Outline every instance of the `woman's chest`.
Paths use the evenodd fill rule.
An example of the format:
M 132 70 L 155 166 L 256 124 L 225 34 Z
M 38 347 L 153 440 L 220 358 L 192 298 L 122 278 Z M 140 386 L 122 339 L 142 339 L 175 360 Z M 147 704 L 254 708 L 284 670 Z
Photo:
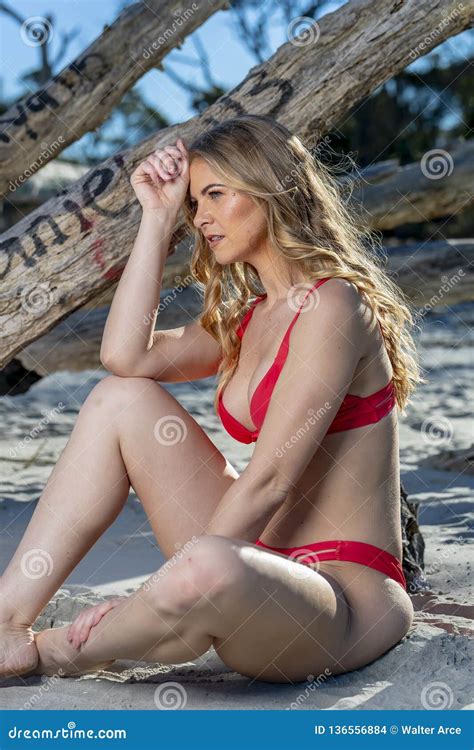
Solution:
M 224 406 L 241 425 L 254 432 L 257 428 L 252 419 L 252 413 L 260 395 L 269 389 L 265 387 L 269 382 L 269 378 L 274 368 L 274 360 L 266 352 L 262 354 L 256 347 L 255 349 L 240 354 L 237 366 L 223 393 Z

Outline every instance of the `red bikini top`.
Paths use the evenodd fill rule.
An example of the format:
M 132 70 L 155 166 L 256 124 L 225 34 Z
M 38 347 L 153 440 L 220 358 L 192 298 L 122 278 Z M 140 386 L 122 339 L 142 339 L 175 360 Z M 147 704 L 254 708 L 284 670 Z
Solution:
M 282 341 L 274 361 L 258 385 L 251 399 L 249 407 L 252 421 L 257 429 L 249 430 L 239 422 L 228 412 L 223 403 L 223 392 L 221 391 L 218 401 L 218 413 L 224 427 L 231 436 L 242 443 L 250 443 L 256 441 L 267 411 L 273 390 L 288 355 L 290 334 L 293 328 L 309 293 L 331 277 L 327 277 L 319 280 L 309 289 L 299 309 L 289 326 Z M 396 402 L 393 379 L 379 390 L 365 397 L 362 397 L 347 393 L 341 404 L 339 409 L 327 432 L 331 433 L 355 428 L 377 422 L 390 412 Z M 237 333 L 241 339 L 250 320 L 256 305 L 264 299 L 266 294 L 257 298 L 247 312 L 237 329 Z

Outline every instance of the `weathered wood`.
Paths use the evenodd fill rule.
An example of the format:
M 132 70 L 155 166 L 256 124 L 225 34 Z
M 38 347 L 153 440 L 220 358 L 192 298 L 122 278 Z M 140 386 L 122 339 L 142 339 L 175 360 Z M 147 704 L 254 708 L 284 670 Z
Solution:
M 474 298 L 473 274 L 469 268 L 474 258 L 474 240 L 447 240 L 420 245 L 416 244 L 385 249 L 388 271 L 422 313 L 440 305 L 452 304 Z M 105 298 L 96 300 L 95 307 L 90 302 L 16 355 L 16 359 L 27 369 L 43 375 L 63 369 L 78 371 L 83 369 L 101 367 L 99 354 L 103 331 L 110 307 Z M 202 298 L 191 285 L 184 290 L 180 283 L 189 283 L 187 259 L 188 249 L 180 245 L 170 264 L 174 275 L 165 275 L 165 282 L 161 296 L 156 329 L 160 330 L 185 325 L 196 319 L 202 308 Z
M 474 299 L 474 239 L 448 239 L 418 243 L 414 243 L 385 248 L 387 255 L 386 269 L 410 300 L 412 304 L 423 312 L 439 307 L 456 304 Z
M 355 178 L 356 186 L 352 193 L 354 200 L 362 204 L 368 215 L 363 217 L 373 229 L 387 230 L 408 223 L 419 223 L 438 217 L 455 214 L 472 206 L 474 199 L 472 188 L 474 173 L 474 142 L 459 142 L 454 149 L 432 149 L 421 157 L 420 161 L 400 167 L 396 166 L 393 161 L 382 163 L 361 171 L 360 178 Z
M 103 331 L 109 310 L 109 304 L 92 309 L 75 311 L 66 321 L 62 321 L 46 334 L 32 343 L 15 357 L 27 369 L 42 375 L 65 369 L 75 371 L 92 368 L 102 367 L 99 354 Z M 158 315 L 159 323 L 157 329 L 171 328 L 186 324 L 197 318 L 202 306 L 202 300 L 193 286 L 180 290 L 165 290 L 161 295 Z
M 34 172 L 59 155 L 61 151 L 87 133 L 97 129 L 136 81 L 152 68 L 159 67 L 164 57 L 213 14 L 227 4 L 229 0 L 209 0 L 204 3 L 194 3 L 187 8 L 178 0 L 149 0 L 135 3 L 124 10 L 111 26 L 105 26 L 103 33 L 75 60 L 33 94 L 28 94 L 11 106 L 0 118 L 0 161 L 2 165 L 0 177 L 0 196 L 12 194 Z
M 474 14 L 474 0 L 466 0 L 462 5 L 453 0 L 441 0 L 434 5 L 428 0 L 393 4 L 393 0 L 361 0 L 349 3 L 318 21 L 318 33 L 311 43 L 287 42 L 264 64 L 251 69 L 247 78 L 228 95 L 222 97 L 200 116 L 163 130 L 132 149 L 117 154 L 92 170 L 70 187 L 32 213 L 1 236 L 0 299 L 4 302 L 0 315 L 1 347 L 0 367 L 4 366 L 14 355 L 114 282 L 121 274 L 138 228 L 141 210 L 128 180 L 138 163 L 155 148 L 174 142 L 180 136 L 187 142 L 201 131 L 237 113 L 249 112 L 270 114 L 304 137 L 319 137 L 360 100 L 416 58 L 419 42 L 424 41 L 419 53 L 424 55 L 431 47 L 425 43 L 429 36 L 433 47 L 468 27 Z M 183 239 L 183 225 L 178 219 L 171 246 Z

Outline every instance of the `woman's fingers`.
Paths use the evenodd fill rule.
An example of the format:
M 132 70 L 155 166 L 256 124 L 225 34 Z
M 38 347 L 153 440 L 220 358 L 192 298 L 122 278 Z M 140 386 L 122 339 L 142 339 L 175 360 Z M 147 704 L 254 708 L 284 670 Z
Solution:
M 175 174 L 171 174 L 172 170 L 171 170 L 171 157 L 167 156 L 165 160 L 165 158 L 156 154 L 151 154 L 148 158 L 163 181 L 168 180 L 175 176 Z M 166 159 L 170 160 L 168 164 Z
M 179 174 L 180 170 L 181 155 L 173 153 L 168 153 L 167 151 L 161 150 L 160 152 L 152 154 L 150 157 L 159 170 L 164 179 L 174 179 Z
M 77 649 L 81 644 L 87 640 L 91 627 L 93 617 L 93 613 L 89 613 L 89 614 L 85 616 L 77 635 L 75 639 Z
M 180 160 L 183 165 L 187 165 L 189 159 L 187 150 L 182 139 L 178 139 L 176 147 L 172 147 L 180 156 Z
M 72 623 L 68 630 L 68 639 L 74 647 L 78 648 L 84 627 L 90 617 L 94 614 L 93 611 L 94 608 L 89 608 L 80 613 L 76 619 Z
M 141 171 L 149 176 L 151 182 L 156 185 L 159 185 L 159 175 L 157 172 L 156 168 L 150 160 L 149 158 L 143 162 L 141 166 Z
M 79 648 L 89 637 L 91 629 L 100 622 L 103 616 L 120 602 L 120 599 L 113 599 L 87 609 L 82 612 L 71 625 L 68 631 L 68 639 L 75 648 Z
M 177 158 L 180 159 L 184 156 L 178 147 L 170 145 L 172 146 L 166 146 L 164 150 L 173 158 Z
M 72 642 L 74 638 L 75 638 L 82 623 L 83 617 L 83 613 L 80 613 L 71 624 L 68 630 L 67 636 L 69 641 Z
M 173 179 L 181 173 L 181 165 L 186 156 L 184 152 L 184 144 L 182 150 L 176 145 L 170 145 L 166 146 L 162 149 L 158 149 L 148 157 L 153 163 L 159 172 L 161 177 L 166 180 Z

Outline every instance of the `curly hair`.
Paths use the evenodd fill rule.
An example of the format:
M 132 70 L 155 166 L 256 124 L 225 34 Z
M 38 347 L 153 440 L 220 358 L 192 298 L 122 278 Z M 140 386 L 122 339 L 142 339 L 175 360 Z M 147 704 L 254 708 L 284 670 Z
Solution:
M 188 147 L 190 164 L 196 156 L 203 158 L 225 184 L 248 195 L 265 213 L 268 238 L 274 251 L 288 264 L 289 274 L 297 270 L 310 283 L 327 276 L 343 278 L 353 283 L 368 302 L 379 323 L 392 366 L 397 405 L 403 413 L 416 384 L 427 381 L 422 377 L 414 341 L 410 331 L 415 326 L 415 313 L 400 289 L 382 269 L 383 251 L 376 236 L 360 223 L 361 206 L 357 206 L 358 215 L 344 195 L 344 180 L 337 180 L 330 168 L 323 164 L 298 137 L 271 117 L 262 115 L 241 115 L 225 121 L 199 135 Z M 193 224 L 195 209 L 188 190 L 182 205 L 184 224 L 195 241 L 190 262 L 190 271 L 203 298 L 203 309 L 198 321 L 220 344 L 223 354 L 218 370 L 219 380 L 213 405 L 217 412 L 219 395 L 233 375 L 238 362 L 241 343 L 235 330 L 255 297 L 266 293 L 256 270 L 249 262 L 218 263 L 202 233 Z

